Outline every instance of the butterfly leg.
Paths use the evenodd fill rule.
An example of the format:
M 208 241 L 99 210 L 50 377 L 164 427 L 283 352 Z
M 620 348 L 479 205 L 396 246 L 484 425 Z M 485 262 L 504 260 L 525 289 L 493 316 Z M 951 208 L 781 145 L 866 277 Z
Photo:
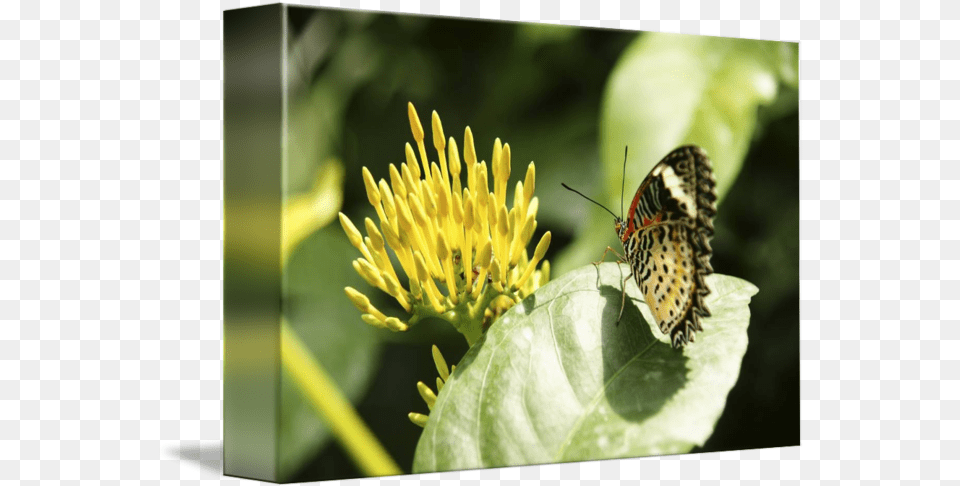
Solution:
M 603 263 L 607 253 L 612 252 L 618 257 L 618 263 L 625 261 L 624 257 L 620 254 L 614 249 L 612 247 L 608 246 L 604 252 L 602 256 L 600 261 L 592 262 L 595 266 Z
M 617 325 L 620 322 L 625 305 L 626 285 L 628 281 L 633 275 L 632 271 L 622 282 L 622 299 L 620 312 L 617 321 Z

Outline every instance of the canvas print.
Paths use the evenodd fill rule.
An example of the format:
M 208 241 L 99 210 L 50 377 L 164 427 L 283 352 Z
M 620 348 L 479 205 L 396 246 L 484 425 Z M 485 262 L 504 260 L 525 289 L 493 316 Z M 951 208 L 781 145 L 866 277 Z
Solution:
M 224 473 L 281 483 L 799 445 L 799 236 L 798 47 L 796 43 L 277 5 L 224 11 Z

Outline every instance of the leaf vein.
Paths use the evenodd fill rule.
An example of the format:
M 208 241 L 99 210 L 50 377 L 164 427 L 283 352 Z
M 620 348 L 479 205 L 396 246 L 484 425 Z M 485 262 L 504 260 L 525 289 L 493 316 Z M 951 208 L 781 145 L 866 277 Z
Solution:
M 636 361 L 660 341 L 653 339 L 646 347 L 641 350 L 632 358 L 619 368 L 599 389 L 582 414 L 568 432 L 566 437 L 554 458 L 555 461 L 560 461 L 566 449 L 571 442 L 574 435 L 582 425 L 588 415 L 588 412 L 594 409 L 598 404 L 605 391 L 613 381 L 617 379 L 628 367 Z

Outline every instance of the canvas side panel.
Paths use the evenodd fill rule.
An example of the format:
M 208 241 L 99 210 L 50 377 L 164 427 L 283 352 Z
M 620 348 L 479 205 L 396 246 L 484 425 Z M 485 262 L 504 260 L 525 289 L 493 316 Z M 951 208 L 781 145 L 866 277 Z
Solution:
M 259 7 L 225 11 L 223 15 L 224 102 L 223 106 L 225 225 L 223 298 L 224 302 L 224 474 L 275 482 L 277 474 L 277 458 L 280 370 L 279 364 L 281 297 L 281 270 L 280 255 L 282 183 L 281 135 L 282 127 L 282 8 L 279 4 Z

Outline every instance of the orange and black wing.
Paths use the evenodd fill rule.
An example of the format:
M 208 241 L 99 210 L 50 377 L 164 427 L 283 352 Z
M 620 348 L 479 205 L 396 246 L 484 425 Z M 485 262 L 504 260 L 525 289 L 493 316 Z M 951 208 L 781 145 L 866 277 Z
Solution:
M 703 298 L 711 292 L 704 278 L 713 272 L 710 262 L 712 251 L 709 242 L 714 233 L 712 220 L 716 213 L 716 200 L 715 183 L 709 158 L 701 148 L 692 145 L 681 147 L 671 152 L 653 168 L 638 190 L 631 204 L 627 222 L 628 228 L 624 246 L 636 280 L 661 331 L 670 335 L 673 346 L 678 348 L 693 340 L 695 331 L 703 330 L 699 319 L 711 316 Z

